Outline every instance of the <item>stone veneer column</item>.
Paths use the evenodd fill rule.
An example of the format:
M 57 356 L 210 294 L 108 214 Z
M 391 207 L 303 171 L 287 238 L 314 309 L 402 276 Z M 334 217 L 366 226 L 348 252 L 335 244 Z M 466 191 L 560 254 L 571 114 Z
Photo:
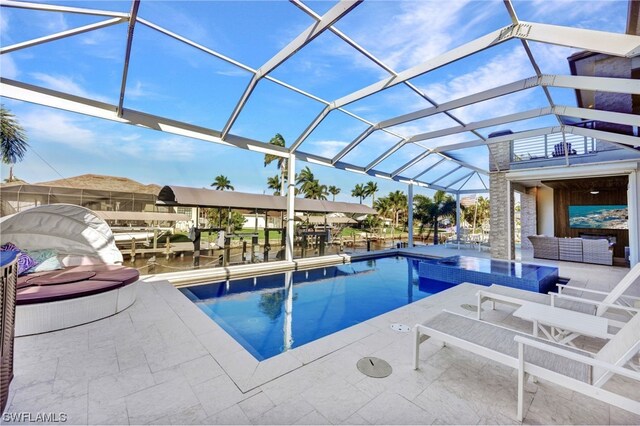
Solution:
M 520 213 L 521 227 L 521 249 L 533 249 L 533 246 L 527 237 L 533 235 L 537 235 L 537 188 L 533 187 L 534 188 L 526 188 L 526 192 L 521 194 L 521 209 Z
M 515 254 L 513 213 L 514 209 L 513 192 L 509 181 L 507 181 L 505 171 L 508 170 L 510 161 L 510 142 L 488 144 L 490 155 L 490 233 L 491 258 L 512 259 Z

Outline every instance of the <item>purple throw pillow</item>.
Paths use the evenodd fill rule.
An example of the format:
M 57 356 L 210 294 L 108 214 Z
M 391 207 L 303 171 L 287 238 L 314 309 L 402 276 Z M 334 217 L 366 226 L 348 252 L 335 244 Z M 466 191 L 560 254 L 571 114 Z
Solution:
M 31 257 L 12 243 L 10 242 L 0 246 L 0 251 L 18 251 L 20 254 L 17 261 L 18 269 L 18 276 L 22 275 L 32 268 L 37 265 L 37 262 Z

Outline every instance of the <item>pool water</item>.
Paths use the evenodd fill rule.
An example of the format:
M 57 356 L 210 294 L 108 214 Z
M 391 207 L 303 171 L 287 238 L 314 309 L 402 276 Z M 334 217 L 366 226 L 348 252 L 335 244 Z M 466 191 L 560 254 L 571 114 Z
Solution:
M 196 286 L 180 289 L 184 294 L 237 341 L 259 361 L 263 360 L 429 296 L 456 285 L 418 277 L 419 258 L 394 256 L 354 262 L 350 264 L 243 279 Z

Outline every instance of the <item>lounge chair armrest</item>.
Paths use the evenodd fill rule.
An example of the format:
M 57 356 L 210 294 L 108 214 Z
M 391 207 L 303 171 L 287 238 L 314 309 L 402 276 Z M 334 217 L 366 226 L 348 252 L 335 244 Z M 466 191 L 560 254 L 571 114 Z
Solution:
M 640 313 L 640 308 L 638 308 L 616 304 L 611 304 L 595 300 L 582 298 L 575 296 L 571 296 L 562 294 L 550 293 L 549 294 L 552 299 L 552 305 L 554 305 L 556 298 L 587 304 L 598 306 L 603 306 L 612 309 L 616 309 L 634 313 Z
M 541 350 L 586 364 L 596 367 L 599 367 L 611 372 L 640 382 L 640 372 L 638 372 L 608 363 L 573 352 L 556 346 L 552 346 L 539 341 L 522 336 L 515 336 L 514 339 L 517 343 L 521 344 Z M 638 342 L 637 346 L 640 346 L 640 342 Z
M 480 301 L 491 300 L 496 300 L 514 304 L 517 305 L 521 305 L 528 302 L 525 300 L 521 299 L 511 296 L 504 295 L 483 290 L 479 290 L 476 294 Z
M 558 289 L 558 294 L 563 294 L 562 291 L 568 289 L 568 290 L 572 290 L 602 295 L 606 297 L 609 293 L 607 292 L 600 291 L 588 289 L 582 287 L 578 287 L 561 284 L 556 284 L 556 285 Z

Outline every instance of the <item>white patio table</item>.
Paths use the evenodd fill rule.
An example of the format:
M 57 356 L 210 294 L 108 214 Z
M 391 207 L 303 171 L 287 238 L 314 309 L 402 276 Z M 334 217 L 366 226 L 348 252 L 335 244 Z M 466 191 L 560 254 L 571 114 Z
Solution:
M 513 315 L 533 323 L 533 335 L 537 338 L 539 329 L 550 340 L 563 344 L 570 344 L 576 333 L 589 336 L 606 339 L 610 337 L 608 333 L 608 320 L 605 318 L 542 304 L 534 303 L 525 303 L 515 311 Z M 544 326 L 550 327 L 548 331 Z

